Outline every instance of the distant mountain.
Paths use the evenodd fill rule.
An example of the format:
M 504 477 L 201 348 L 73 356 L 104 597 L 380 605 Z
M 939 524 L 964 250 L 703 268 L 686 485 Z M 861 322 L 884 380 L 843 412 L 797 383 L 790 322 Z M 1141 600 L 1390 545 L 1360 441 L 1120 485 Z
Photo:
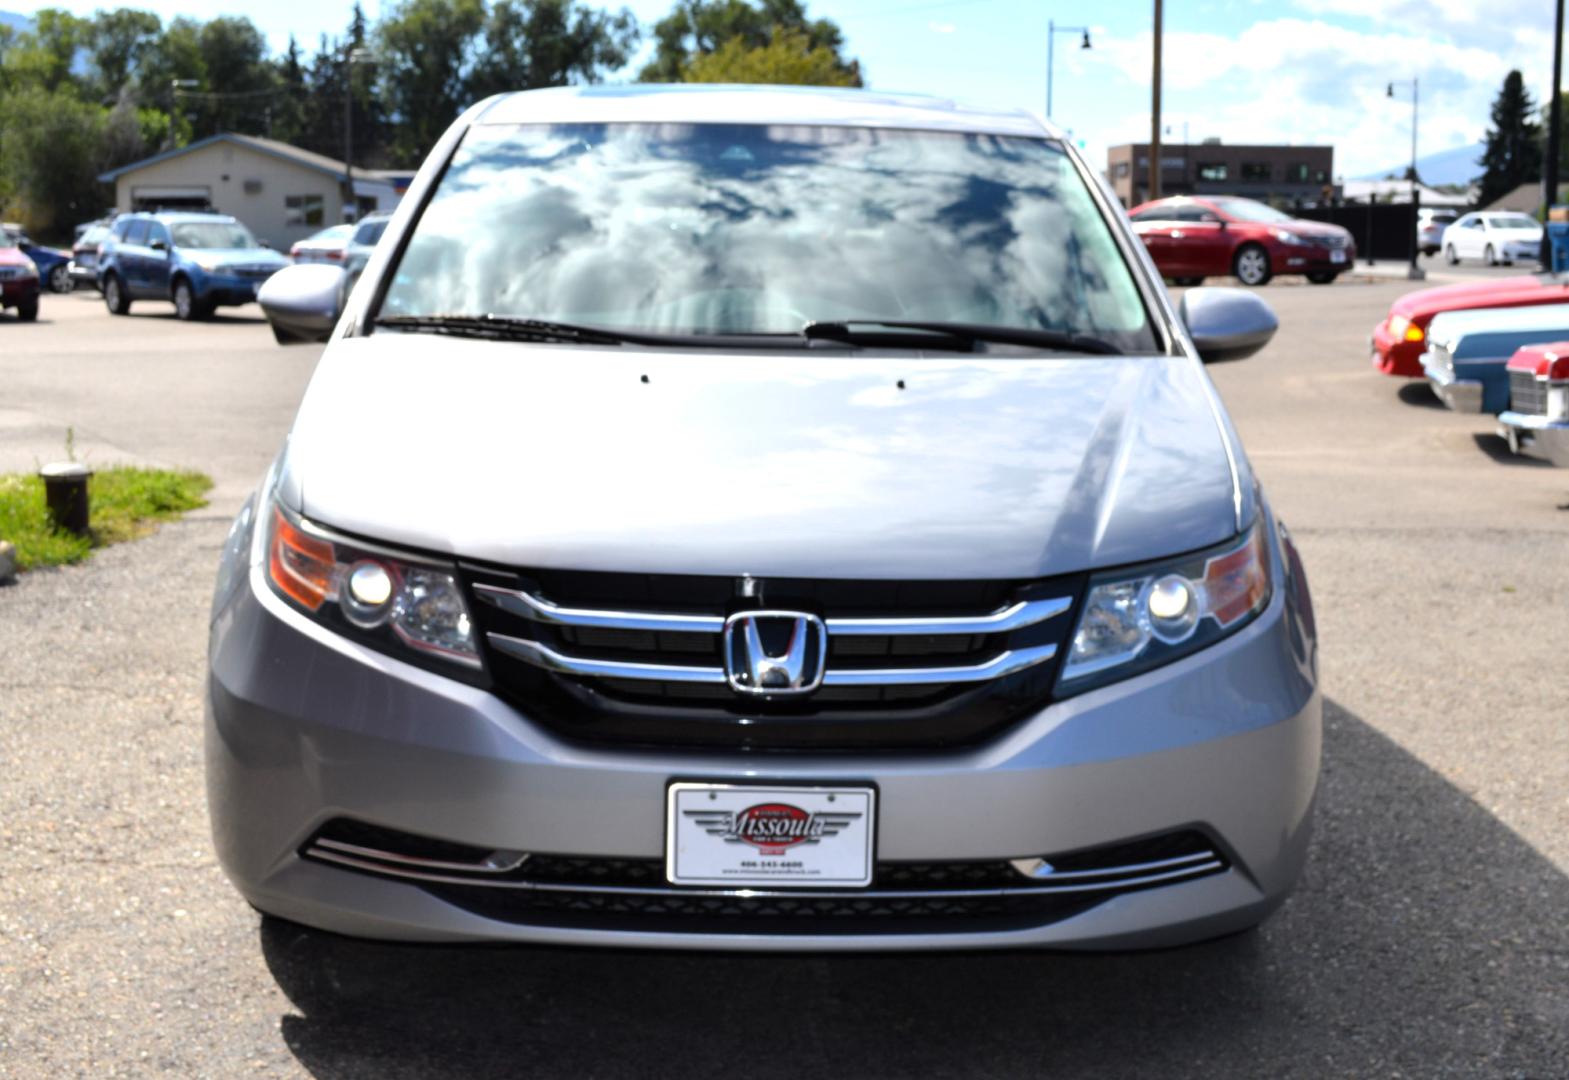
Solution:
M 1478 162 L 1484 150 L 1484 143 L 1478 143 L 1456 147 L 1420 158 L 1417 162 L 1418 176 L 1427 185 L 1468 184 L 1477 178 L 1483 171 Z M 1372 180 L 1388 178 L 1404 178 L 1409 164 L 1403 163 L 1354 178 L 1364 180 Z

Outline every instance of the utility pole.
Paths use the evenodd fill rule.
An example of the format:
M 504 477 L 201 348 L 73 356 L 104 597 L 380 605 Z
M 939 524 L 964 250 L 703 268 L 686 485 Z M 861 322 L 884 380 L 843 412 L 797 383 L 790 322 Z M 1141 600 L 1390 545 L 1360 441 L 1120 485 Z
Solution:
M 1557 200 L 1559 179 L 1560 134 L 1561 113 L 1560 88 L 1564 26 L 1564 0 L 1557 0 L 1556 7 L 1552 80 L 1549 103 L 1549 126 L 1546 161 L 1544 165 L 1544 204 L 1549 211 Z M 1553 264 L 1549 232 L 1544 228 L 1539 258 L 1542 270 L 1550 270 Z
M 1162 50 L 1162 0 L 1154 0 L 1151 140 L 1149 166 L 1149 200 L 1159 199 L 1161 195 L 1161 72 Z
M 344 157 L 345 173 L 342 218 L 347 221 L 355 221 L 358 216 L 352 169 L 353 149 L 353 90 L 352 75 L 354 63 L 366 60 L 369 54 L 365 49 L 352 48 L 345 54 L 344 69 L 345 86 L 344 101 Z

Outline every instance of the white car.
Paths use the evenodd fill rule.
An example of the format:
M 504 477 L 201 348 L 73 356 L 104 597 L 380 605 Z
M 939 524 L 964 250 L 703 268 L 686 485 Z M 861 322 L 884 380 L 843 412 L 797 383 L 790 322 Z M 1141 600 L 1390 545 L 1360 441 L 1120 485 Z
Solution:
M 296 243 L 291 248 L 289 254 L 294 263 L 326 263 L 341 266 L 345 251 L 356 229 L 353 224 L 340 224 L 327 227 Z
M 1446 260 L 1452 265 L 1464 258 L 1482 259 L 1489 265 L 1508 264 L 1518 261 L 1535 261 L 1539 256 L 1543 233 L 1541 225 L 1534 219 L 1524 214 L 1509 212 L 1473 212 L 1462 217 L 1443 231 L 1443 248 Z
M 1450 225 L 1454 224 L 1459 215 L 1456 210 L 1444 208 L 1421 208 L 1418 212 L 1417 234 L 1418 238 L 1418 246 L 1423 255 L 1430 256 L 1439 252 L 1442 248 L 1444 233 Z

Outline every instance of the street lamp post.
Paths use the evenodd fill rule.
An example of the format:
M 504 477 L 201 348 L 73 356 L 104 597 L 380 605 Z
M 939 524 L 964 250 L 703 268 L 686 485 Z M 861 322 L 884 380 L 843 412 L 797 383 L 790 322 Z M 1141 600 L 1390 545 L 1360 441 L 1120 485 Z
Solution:
M 1417 223 L 1419 219 L 1420 199 L 1417 187 L 1417 147 L 1419 80 L 1414 76 L 1411 81 L 1412 117 L 1411 139 L 1412 143 L 1409 177 L 1412 211 L 1412 221 L 1409 238 L 1409 263 L 1407 276 L 1409 280 L 1425 280 L 1425 273 L 1417 264 Z M 1386 97 L 1395 98 L 1395 85 L 1392 81 L 1387 87 Z
M 1082 35 L 1081 49 L 1086 50 L 1092 48 L 1089 33 L 1088 27 L 1057 27 L 1053 20 L 1048 20 L 1048 70 L 1047 103 L 1046 114 L 1048 119 L 1052 117 L 1053 97 L 1053 76 L 1054 42 L 1055 37 L 1058 33 L 1069 34 L 1077 33 Z

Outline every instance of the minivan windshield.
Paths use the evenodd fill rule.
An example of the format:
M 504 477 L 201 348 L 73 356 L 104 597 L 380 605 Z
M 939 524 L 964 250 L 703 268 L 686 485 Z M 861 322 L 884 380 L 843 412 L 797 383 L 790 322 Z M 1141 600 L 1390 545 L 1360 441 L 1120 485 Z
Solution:
M 172 224 L 171 229 L 174 244 L 181 248 L 204 249 L 232 249 L 255 248 L 259 246 L 252 234 L 242 225 L 236 222 L 186 222 Z
M 1101 211 L 1063 148 L 1046 138 L 824 126 L 614 123 L 480 126 L 469 131 L 418 219 L 384 295 L 380 317 L 491 316 L 671 334 L 798 334 L 806 324 L 901 320 L 1059 331 L 1103 339 L 1125 352 L 1154 352 L 1157 347 L 1139 291 Z

